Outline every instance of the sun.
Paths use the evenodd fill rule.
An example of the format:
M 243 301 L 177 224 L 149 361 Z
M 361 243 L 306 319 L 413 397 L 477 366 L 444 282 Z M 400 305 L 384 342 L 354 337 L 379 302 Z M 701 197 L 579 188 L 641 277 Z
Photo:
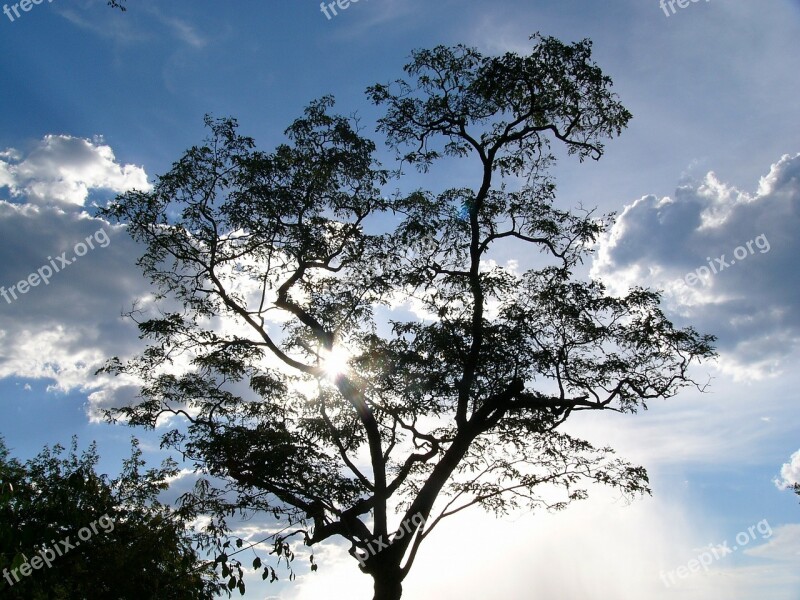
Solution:
M 345 374 L 349 368 L 348 361 L 352 358 L 349 353 L 343 346 L 335 346 L 331 351 L 325 351 L 321 354 L 322 364 L 324 370 L 329 379 L 334 380 L 341 375 Z

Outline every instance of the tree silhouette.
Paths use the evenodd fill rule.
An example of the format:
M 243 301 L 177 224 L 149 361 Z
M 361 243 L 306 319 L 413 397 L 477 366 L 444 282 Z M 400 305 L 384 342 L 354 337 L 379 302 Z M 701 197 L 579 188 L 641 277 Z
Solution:
M 138 443 L 133 442 L 131 457 L 125 461 L 119 478 L 111 479 L 96 472 L 98 457 L 94 443 L 79 455 L 75 438 L 67 455 L 62 446 L 46 448 L 36 457 L 24 463 L 12 458 L 0 437 L 0 597 L 10 600 L 62 600 L 84 598 L 115 600 L 121 598 L 164 598 L 205 599 L 215 597 L 223 589 L 208 561 L 200 558 L 194 548 L 194 542 L 183 521 L 171 510 L 157 501 L 157 494 L 168 487 L 167 480 L 178 472 L 170 460 L 157 469 L 145 469 Z M 49 558 L 49 564 L 42 560 L 43 555 Z
M 272 538 L 277 557 L 293 557 L 288 542 L 296 538 L 311 546 L 338 536 L 350 542 L 350 553 L 374 580 L 374 599 L 398 599 L 419 547 L 443 519 L 475 504 L 500 514 L 518 508 L 559 508 L 586 496 L 585 485 L 598 481 L 629 494 L 648 492 L 646 471 L 559 429 L 568 417 L 582 411 L 634 412 L 651 399 L 666 398 L 695 383 L 687 372 L 692 362 L 713 356 L 712 337 L 673 327 L 659 308 L 659 293 L 638 287 L 622 297 L 609 296 L 600 282 L 579 280 L 574 273 L 610 220 L 586 210 L 567 211 L 555 205 L 555 185 L 548 171 L 556 159 L 553 142 L 581 160 L 601 158 L 604 140 L 618 135 L 632 117 L 611 92 L 611 81 L 592 60 L 589 40 L 571 44 L 536 35 L 530 55 L 486 56 L 462 45 L 414 51 L 404 80 L 369 87 L 368 98 L 386 111 L 377 128 L 397 154 L 400 168 L 389 172 L 374 160 L 375 144 L 362 136 L 358 120 L 330 114 L 332 98 L 317 99 L 286 131 L 288 141 L 269 154 L 255 149 L 254 140 L 239 134 L 235 119 L 205 119 L 211 133 L 203 145 L 190 148 L 150 192 L 133 191 L 120 196 L 100 214 L 127 225 L 130 235 L 147 248 L 139 263 L 163 298 L 179 302 L 180 309 L 146 316 L 130 311 L 150 346 L 131 361 L 111 360 L 103 370 L 141 380 L 141 402 L 108 413 L 133 425 L 154 427 L 163 415 L 181 415 L 185 423 L 165 433 L 163 441 L 194 461 L 197 472 L 225 481 L 221 487 L 205 477 L 182 504 L 188 515 L 211 514 L 213 533 L 223 538 L 230 530 L 226 518 L 235 513 L 271 512 L 288 530 Z M 437 191 L 384 192 L 407 164 L 428 173 L 439 160 L 468 162 L 464 186 Z M 499 249 L 529 255 L 533 268 L 521 273 L 492 261 Z M 410 302 L 425 319 L 391 308 Z M 220 549 L 219 563 L 230 572 L 227 553 Z

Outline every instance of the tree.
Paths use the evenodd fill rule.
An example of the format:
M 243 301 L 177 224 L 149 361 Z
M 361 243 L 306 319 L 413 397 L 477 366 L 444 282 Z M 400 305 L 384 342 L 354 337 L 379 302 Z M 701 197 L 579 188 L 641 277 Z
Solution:
M 646 471 L 561 430 L 567 418 L 581 411 L 633 412 L 695 383 L 687 372 L 691 364 L 713 356 L 713 337 L 674 327 L 659 308 L 659 292 L 636 288 L 623 297 L 610 297 L 600 282 L 579 280 L 574 273 L 610 220 L 584 210 L 572 212 L 555 207 L 553 141 L 581 160 L 601 158 L 604 139 L 619 135 L 631 116 L 611 91 L 611 81 L 591 59 L 590 41 L 569 44 L 536 35 L 530 55 L 485 56 L 463 45 L 416 51 L 405 69 L 408 79 L 369 87 L 369 99 L 386 110 L 377 127 L 397 154 L 400 168 L 390 172 L 375 161 L 375 143 L 361 136 L 358 120 L 330 114 L 332 98 L 317 99 L 286 131 L 288 141 L 269 153 L 257 150 L 252 139 L 239 134 L 235 119 L 205 119 L 211 133 L 203 145 L 190 148 L 150 192 L 132 191 L 120 196 L 100 214 L 127 225 L 130 235 L 147 248 L 139 263 L 163 299 L 177 301 L 178 309 L 151 315 L 130 311 L 149 347 L 132 361 L 110 360 L 103 372 L 137 377 L 142 383 L 140 403 L 107 413 L 137 426 L 154 427 L 162 415 L 180 415 L 186 424 L 164 433 L 164 442 L 192 459 L 198 472 L 227 482 L 218 488 L 207 479 L 183 501 L 187 515 L 210 513 L 218 536 L 229 532 L 226 517 L 237 511 L 272 513 L 288 530 L 272 539 L 279 558 L 287 554 L 291 537 L 311 546 L 334 537 L 346 539 L 363 572 L 374 578 L 374 599 L 398 599 L 419 547 L 443 519 L 475 504 L 501 514 L 518 507 L 559 509 L 587 495 L 583 483 L 600 482 L 632 495 L 648 491 Z M 474 179 L 455 189 L 382 193 L 408 163 L 426 173 L 440 159 L 471 161 Z M 502 248 L 523 252 L 540 249 L 537 266 L 523 273 L 491 262 Z M 386 307 L 412 301 L 428 318 L 405 318 Z
M 124 13 L 127 9 L 124 4 L 125 0 L 108 0 L 107 5 L 113 8 L 119 8 Z
M 74 437 L 69 453 L 65 456 L 63 447 L 46 448 L 34 458 L 24 463 L 10 457 L 1 438 L 0 445 L 0 596 L 8 599 L 43 600 L 83 598 L 116 600 L 120 598 L 159 598 L 202 599 L 215 597 L 221 589 L 210 562 L 200 558 L 193 548 L 193 539 L 182 520 L 155 499 L 159 492 L 167 488 L 167 479 L 177 473 L 174 463 L 167 461 L 160 469 L 145 469 L 138 443 L 132 442 L 132 456 L 124 462 L 120 476 L 114 480 L 96 473 L 98 457 L 94 443 L 79 456 Z

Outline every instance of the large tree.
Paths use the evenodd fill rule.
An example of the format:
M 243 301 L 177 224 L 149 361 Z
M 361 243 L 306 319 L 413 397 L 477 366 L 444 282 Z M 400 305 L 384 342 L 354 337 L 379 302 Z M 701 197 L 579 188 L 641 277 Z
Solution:
M 648 491 L 646 471 L 563 431 L 566 418 L 583 411 L 634 412 L 650 400 L 670 397 L 686 386 L 697 386 L 688 371 L 693 362 L 713 355 L 711 337 L 674 327 L 659 308 L 659 293 L 638 287 L 622 297 L 610 297 L 600 282 L 581 279 L 575 273 L 610 219 L 557 207 L 550 169 L 555 160 L 554 143 L 580 159 L 600 159 L 604 140 L 618 135 L 632 117 L 611 91 L 611 81 L 592 60 L 590 41 L 567 44 L 536 35 L 530 55 L 486 56 L 464 45 L 416 51 L 405 69 L 407 79 L 368 88 L 368 98 L 386 110 L 377 127 L 399 159 L 396 172 L 377 164 L 375 144 L 363 136 L 357 120 L 331 114 L 331 98 L 314 101 L 286 131 L 288 141 L 270 153 L 257 150 L 252 139 L 239 134 L 235 119 L 206 119 L 211 133 L 204 143 L 187 151 L 151 190 L 122 194 L 101 213 L 122 224 L 146 250 L 139 263 L 160 294 L 179 308 L 148 316 L 130 312 L 150 346 L 131 361 L 112 360 L 104 370 L 141 379 L 141 402 L 109 415 L 153 428 L 167 415 L 180 415 L 184 423 L 164 433 L 164 441 L 192 459 L 203 478 L 195 493 L 183 499 L 186 511 L 213 514 L 214 533 L 225 534 L 234 511 L 271 513 L 289 528 L 272 540 L 279 557 L 287 553 L 293 535 L 311 546 L 338 536 L 350 542 L 350 552 L 374 582 L 374 599 L 397 600 L 419 547 L 443 519 L 475 504 L 499 513 L 518 508 L 561 507 L 586 495 L 585 486 L 596 481 L 632 494 Z M 452 166 L 463 160 L 464 184 L 443 190 L 385 192 L 408 164 L 428 173 L 436 164 Z M 495 262 L 498 252 L 524 257 L 526 272 Z M 411 304 L 424 318 L 396 308 Z
M 123 463 L 121 473 L 114 479 L 95 471 L 99 457 L 94 444 L 79 454 L 75 438 L 68 453 L 62 446 L 48 447 L 32 459 L 22 462 L 12 457 L 0 437 L 0 597 L 9 600 L 66 600 L 80 598 L 116 600 L 122 598 L 161 598 L 206 600 L 215 597 L 223 589 L 209 561 L 196 552 L 193 536 L 182 519 L 156 498 L 168 485 L 167 480 L 177 474 L 175 463 L 169 460 L 158 469 L 145 469 L 138 443 L 133 442 L 131 456 Z

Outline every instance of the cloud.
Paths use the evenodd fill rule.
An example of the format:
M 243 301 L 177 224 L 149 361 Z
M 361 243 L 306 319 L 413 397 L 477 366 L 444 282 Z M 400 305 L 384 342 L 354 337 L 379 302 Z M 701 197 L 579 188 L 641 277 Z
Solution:
M 710 540 L 723 539 L 728 534 L 714 530 L 702 515 L 687 512 L 675 499 L 642 498 L 630 504 L 620 503 L 609 490 L 596 490 L 591 500 L 574 504 L 565 512 L 514 515 L 500 519 L 475 509 L 445 520 L 423 544 L 404 586 L 404 596 L 426 600 L 458 600 L 462 598 L 557 598 L 564 600 L 595 598 L 670 600 L 704 600 L 723 597 L 735 600 L 763 597 L 789 599 L 775 583 L 786 586 L 797 582 L 797 577 L 786 573 L 785 565 L 766 561 L 768 551 L 761 546 L 748 549 L 747 554 L 764 554 L 757 566 L 736 564 L 728 557 L 716 561 L 708 571 L 669 581 L 668 573 L 694 559 Z M 340 548 L 328 547 L 326 556 L 319 558 L 320 570 L 315 573 L 298 573 L 298 586 L 288 588 L 282 596 L 289 600 L 303 600 L 323 597 L 336 600 L 369 595 L 372 579 L 358 572 L 357 563 Z M 780 535 L 777 528 L 771 542 Z
M 177 18 L 164 16 L 161 12 L 153 9 L 152 11 L 162 23 L 172 30 L 175 37 L 186 44 L 198 49 L 202 48 L 209 42 L 193 27 L 185 21 Z
M 800 156 L 783 156 L 761 180 L 754 194 L 739 190 L 722 182 L 711 171 L 700 181 L 687 182 L 677 189 L 674 198 L 646 196 L 626 206 L 607 235 L 599 242 L 591 276 L 604 280 L 613 293 L 622 293 L 634 284 L 664 289 L 667 307 L 677 316 L 676 321 L 692 323 L 700 330 L 718 335 L 722 368 L 739 377 L 758 377 L 779 372 L 800 338 L 800 315 L 794 308 L 800 299 L 800 281 L 788 275 L 796 272 L 800 240 L 796 235 L 800 219 Z
M 800 523 L 776 527 L 772 535 L 767 543 L 745 550 L 745 553 L 751 556 L 778 561 L 790 561 L 800 563 Z
M 144 248 L 131 239 L 124 226 L 115 226 L 82 210 L 91 190 L 125 191 L 134 187 L 149 189 L 146 174 L 142 168 L 118 165 L 111 148 L 95 140 L 49 135 L 25 157 L 13 148 L 0 153 L 0 184 L 9 187 L 13 196 L 28 199 L 28 203 L 11 202 L 0 199 L 0 256 L 13 256 L 15 260 L 0 262 L 0 378 L 49 379 L 49 391 L 70 392 L 77 389 L 88 395 L 88 414 L 93 421 L 101 418 L 99 410 L 133 403 L 137 398 L 140 383 L 129 378 L 93 375 L 110 357 L 129 358 L 143 349 L 135 324 L 123 315 L 135 305 L 143 316 L 158 309 L 169 310 L 177 308 L 176 300 L 162 300 L 155 309 L 152 286 L 142 275 L 135 259 L 144 254 Z M 250 280 L 236 281 L 232 266 L 228 275 L 232 289 L 259 302 L 258 285 Z M 213 321 L 217 329 L 228 333 L 240 332 L 246 325 L 224 316 Z M 178 359 L 171 368 L 188 368 L 188 360 Z M 101 205 L 107 198 L 97 197 Z
M 786 489 L 795 485 L 800 484 L 800 449 L 791 456 L 789 461 L 782 466 L 780 474 L 780 479 L 776 479 L 775 482 L 779 489 Z
M 156 39 L 171 39 L 199 50 L 208 44 L 208 40 L 201 34 L 187 20 L 165 15 L 156 5 L 137 6 L 137 11 L 130 11 L 123 16 L 117 11 L 106 11 L 93 7 L 83 10 L 61 7 L 60 14 L 74 25 L 102 37 L 111 39 L 117 42 L 132 44 L 150 43 Z M 144 26 L 143 22 L 143 14 L 151 16 L 152 20 Z M 166 35 L 161 34 L 157 29 L 161 29 Z
M 0 201 L 0 255 L 16 257 L 14 261 L 0 261 L 0 283 L 3 293 L 0 300 L 0 378 L 14 376 L 34 379 L 49 378 L 57 390 L 87 389 L 98 383 L 91 375 L 105 359 L 132 347 L 138 340 L 132 324 L 120 317 L 122 311 L 131 307 L 132 300 L 147 294 L 147 288 L 134 262 L 140 251 L 124 229 L 83 213 L 69 213 L 55 207 L 40 207 L 29 204 L 21 205 Z M 46 282 L 40 277 L 36 286 L 20 286 L 20 282 L 28 282 L 46 266 L 52 271 Z M 64 254 L 71 264 L 64 266 L 54 258 Z M 83 245 L 87 252 L 79 258 L 74 251 L 84 251 L 78 246 Z M 93 240 L 94 249 L 88 249 L 87 238 Z M 95 239 L 108 240 L 104 248 Z
M 13 377 L 50 380 L 49 390 L 67 392 L 76 389 L 89 393 L 104 385 L 103 393 L 89 401 L 104 406 L 110 403 L 116 389 L 125 398 L 131 397 L 130 382 L 118 380 L 104 382 L 92 374 L 111 356 L 131 354 L 139 345 L 134 325 L 120 316 L 138 298 L 147 298 L 150 290 L 134 261 L 142 249 L 131 240 L 125 229 L 88 214 L 82 209 L 92 193 L 120 193 L 134 188 L 150 189 L 144 168 L 118 164 L 112 149 L 99 138 L 91 140 L 63 135 L 47 135 L 26 154 L 12 148 L 0 153 L 0 188 L 7 187 L 14 202 L 0 199 L 0 255 L 15 258 L 0 263 L 0 378 Z
M 47 135 L 26 155 L 11 147 L 0 153 L 0 188 L 7 187 L 14 199 L 24 198 L 28 203 L 40 205 L 75 206 L 84 206 L 92 190 L 106 190 L 117 193 L 135 189 L 150 189 L 144 169 L 130 164 L 122 165 L 117 162 L 113 151 L 99 136 L 92 140 L 63 135 Z

